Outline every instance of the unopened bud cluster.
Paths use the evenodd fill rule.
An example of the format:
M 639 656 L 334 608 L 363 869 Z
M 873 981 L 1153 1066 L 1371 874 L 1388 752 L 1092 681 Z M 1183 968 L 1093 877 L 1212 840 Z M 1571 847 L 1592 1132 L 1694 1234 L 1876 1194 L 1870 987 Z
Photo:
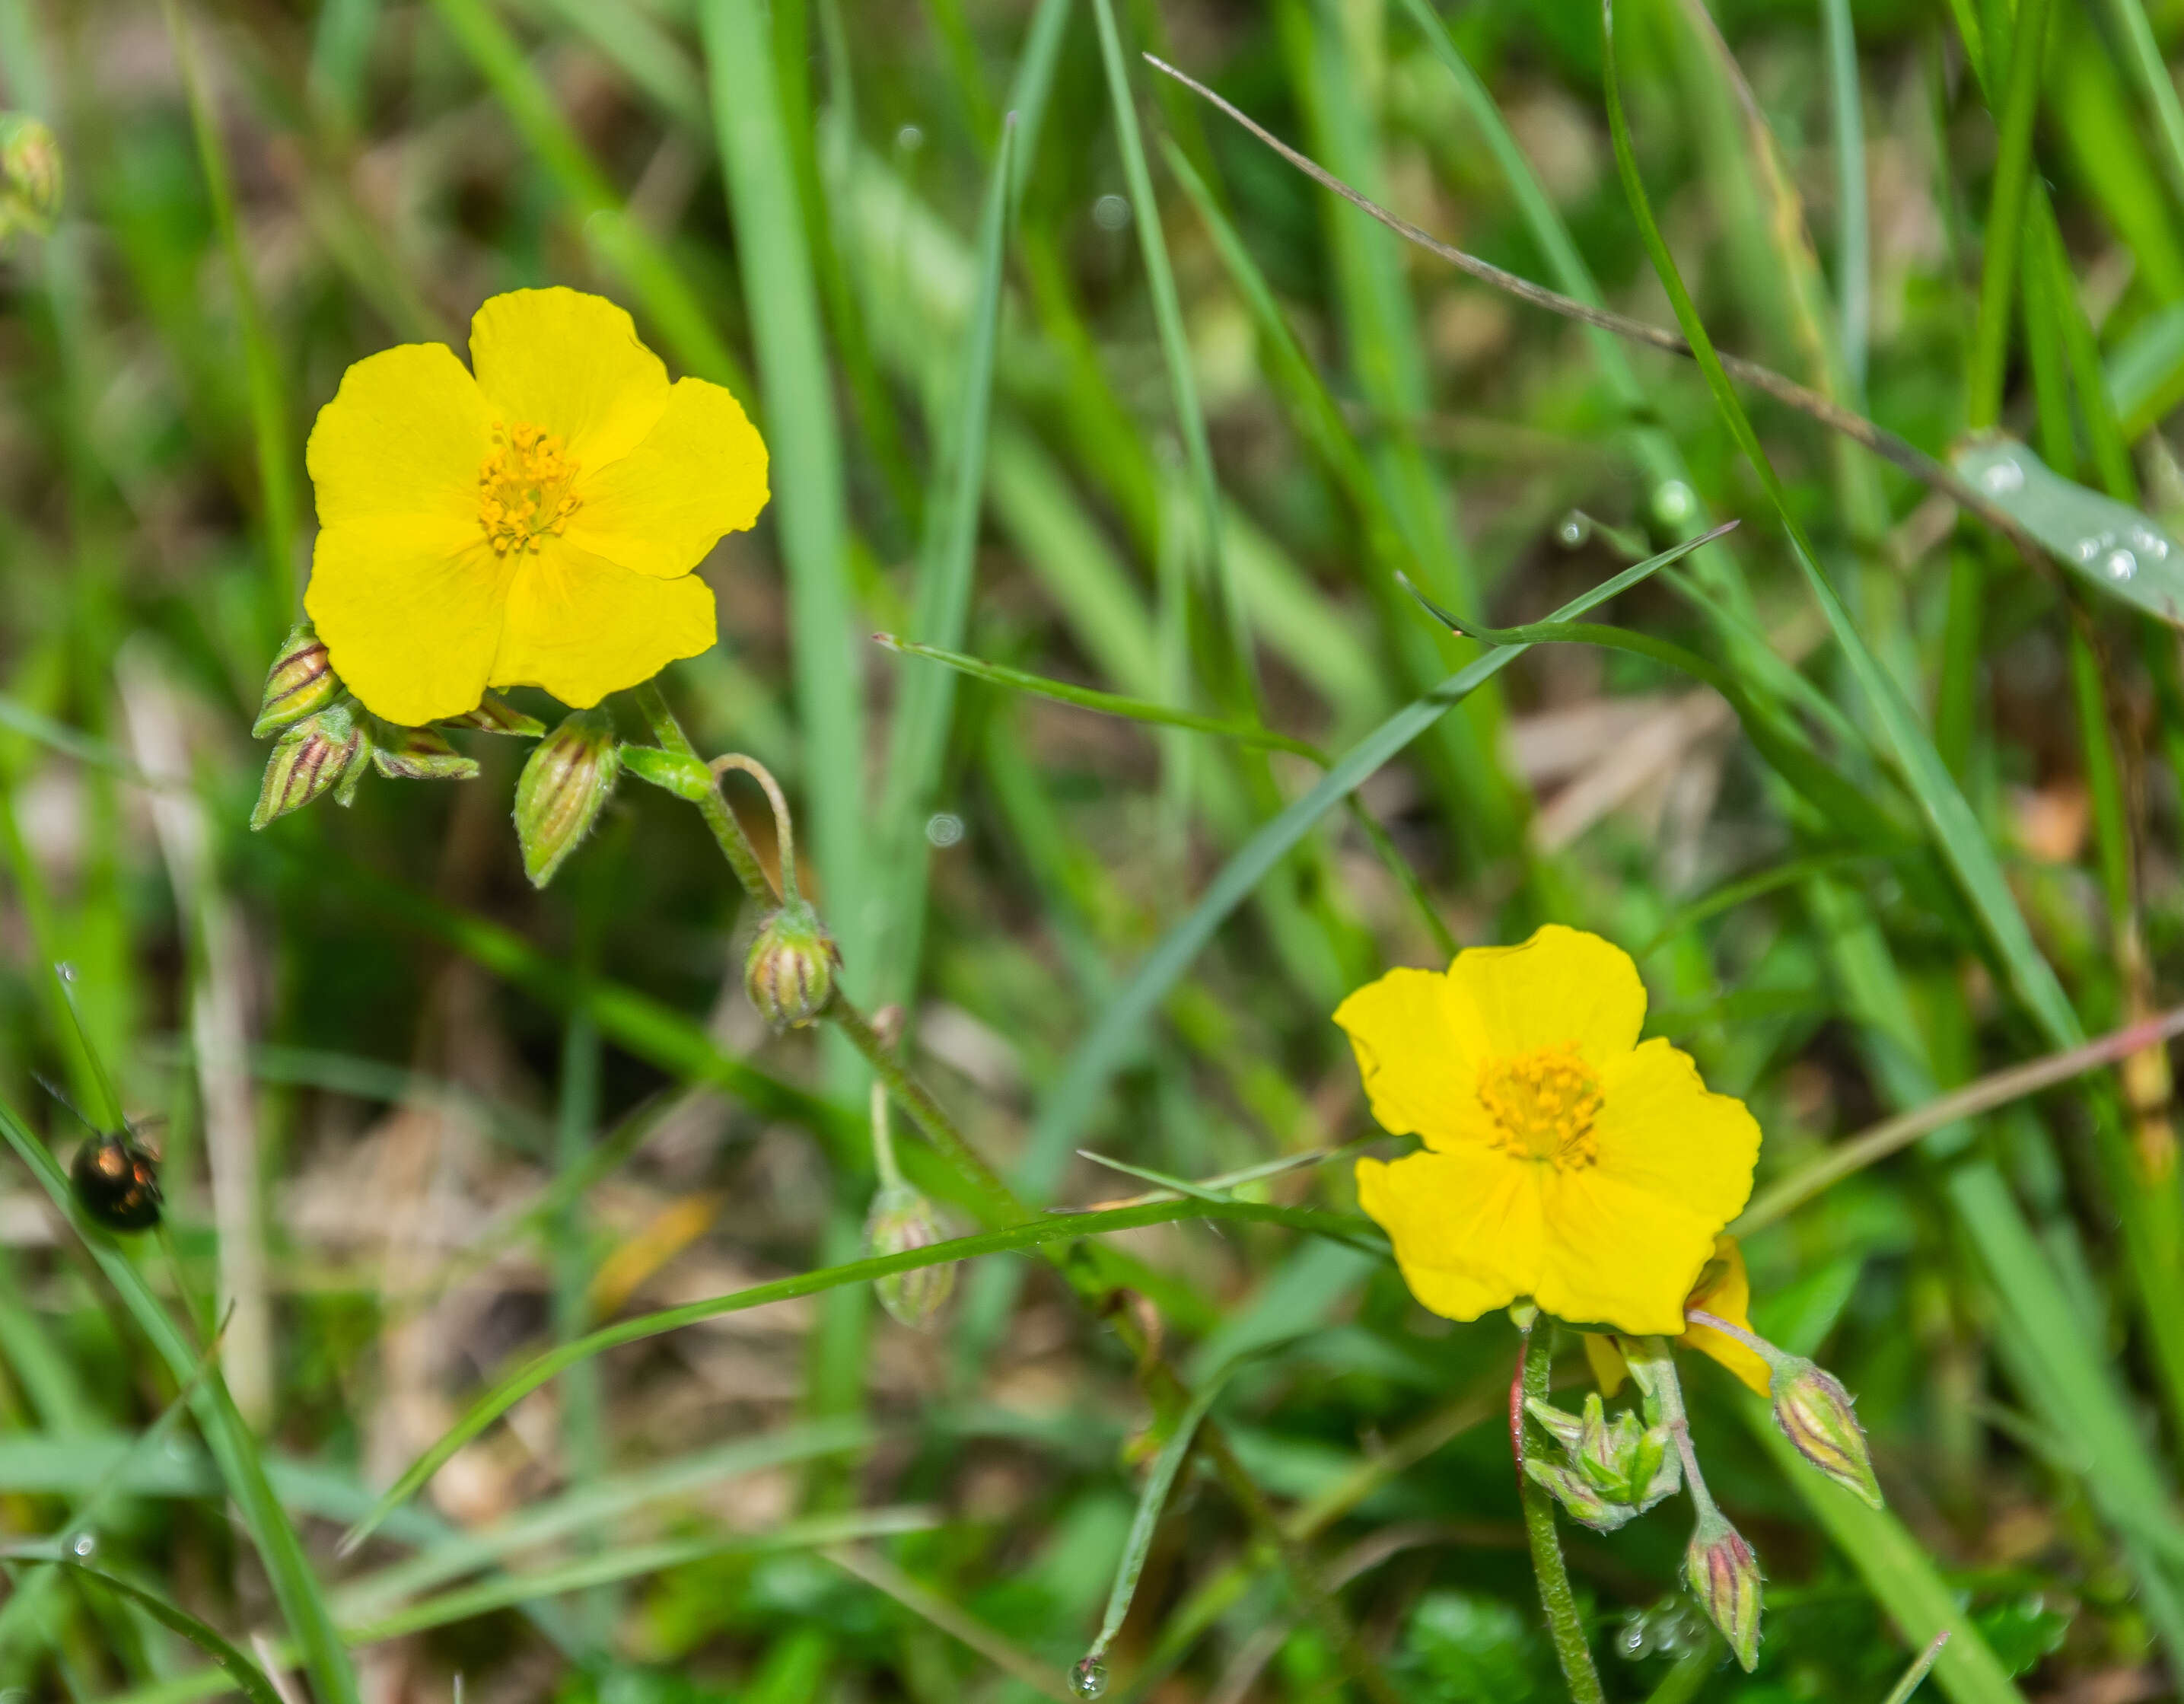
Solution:
M 1589 1394 L 1580 1417 L 1534 1399 L 1526 1408 L 1562 1447 L 1565 1461 L 1554 1464 L 1528 1456 L 1524 1469 L 1532 1479 L 1553 1495 L 1574 1520 L 1601 1532 L 1613 1531 L 1680 1489 L 1681 1475 L 1671 1435 L 1664 1426 L 1647 1423 L 1627 1409 L 1608 1421 L 1599 1394 Z
M 374 716 L 344 687 L 311 622 L 291 628 L 269 670 L 252 735 L 275 739 L 250 823 L 256 830 L 329 793 L 343 806 L 352 803 L 368 770 L 396 779 L 468 779 L 478 774 L 477 762 L 457 751 L 438 727 L 403 727 Z M 476 709 L 445 725 L 498 733 L 533 735 L 544 732 L 542 726 L 488 692 Z

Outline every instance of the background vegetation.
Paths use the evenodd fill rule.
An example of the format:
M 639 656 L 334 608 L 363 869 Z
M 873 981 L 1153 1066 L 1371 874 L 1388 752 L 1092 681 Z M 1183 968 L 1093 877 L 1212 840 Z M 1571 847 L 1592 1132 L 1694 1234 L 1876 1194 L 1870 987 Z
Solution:
M 496 290 L 563 281 L 623 301 L 673 368 L 731 384 L 772 446 L 774 505 L 710 560 L 722 643 L 665 679 L 702 750 L 748 750 L 782 776 L 856 997 L 907 1008 L 910 1058 L 1027 1204 L 1093 1205 L 1147 1187 L 1076 1151 L 1194 1179 L 1373 1136 L 1331 1007 L 1380 969 L 1567 921 L 1638 954 L 1665 1033 L 1763 1117 L 1763 1191 L 1881 1117 L 2160 1009 L 2184 936 L 2176 843 L 2184 712 L 2172 627 L 2108 593 L 2139 522 L 2041 481 L 1986 480 L 2081 576 L 1796 409 L 1742 390 L 1781 485 L 1770 490 L 1694 365 L 1515 303 L 1373 225 L 1139 59 L 1157 52 L 1427 231 L 1527 277 L 1672 326 L 1610 146 L 1601 14 L 1584 0 L 0 0 L 0 96 L 58 131 L 70 179 L 63 221 L 0 259 L 0 1084 L 14 1154 L 0 1169 L 0 1696 L 181 1700 L 219 1692 L 200 1622 L 318 1697 L 760 1701 L 1063 1697 L 1106 1604 L 1141 1484 L 1189 1390 L 1212 1402 L 1108 1660 L 1115 1699 L 1553 1697 L 1502 1424 L 1514 1334 L 1424 1315 L 1373 1246 L 1233 1217 L 1117 1234 L 1095 1270 L 1003 1253 L 967 1267 L 936 1330 L 905 1329 L 859 1283 L 632 1340 L 516 1401 L 353 1554 L 334 1541 L 498 1373 L 590 1328 L 855 1258 L 874 1182 L 860 1066 L 810 1032 L 769 1037 L 741 996 L 738 896 L 692 812 L 633 783 L 549 891 L 526 886 L 506 816 L 520 749 L 472 736 L 478 781 L 392 782 L 247 833 L 263 753 L 246 731 L 309 560 L 304 437 L 348 362 L 395 341 L 450 338 Z M 2159 1051 L 1923 1138 L 1779 1212 L 1748 1240 L 1763 1329 L 1823 1356 L 1859 1395 L 1892 1512 L 1872 1516 L 1795 1464 L 1718 1368 L 1691 1373 L 1702 1457 L 1770 1573 L 1762 1666 L 1737 1673 L 1678 1592 L 1679 1506 L 1571 1551 L 1613 1697 L 1880 1698 L 1918 1646 L 1953 1631 L 1933 1683 L 1957 1704 L 2168 1696 L 2184 1663 L 2184 1233 Z M 2184 395 L 2184 8 L 2166 0 L 1624 0 L 1615 66 L 1651 207 L 1713 336 L 1936 454 L 1998 423 L 2074 480 L 2184 526 L 2167 410 Z M 1340 755 L 1475 657 L 1396 587 L 1507 626 L 1540 619 L 1640 557 L 1726 517 L 1742 528 L 1618 597 L 1600 616 L 1707 659 L 1737 703 L 1661 658 L 1591 643 L 1535 648 L 1450 713 L 1418 712 L 1352 767 L 1361 810 L 1292 809 Z M 58 960 L 132 1113 L 160 1113 L 172 1245 L 82 1236 L 52 1205 L 77 1128 L 31 1073 L 93 1085 L 47 966 Z M 866 643 L 878 629 L 1217 721 L 1279 729 L 1284 743 L 1136 724 Z M 1340 1161 L 1239 1187 L 1233 1199 L 1352 1211 Z M 914 1174 L 967 1233 L 992 1206 L 905 1133 Z M 183 1290 L 226 1303 L 221 1386 Z M 2131 588 L 2165 596 L 2162 558 L 2141 542 Z

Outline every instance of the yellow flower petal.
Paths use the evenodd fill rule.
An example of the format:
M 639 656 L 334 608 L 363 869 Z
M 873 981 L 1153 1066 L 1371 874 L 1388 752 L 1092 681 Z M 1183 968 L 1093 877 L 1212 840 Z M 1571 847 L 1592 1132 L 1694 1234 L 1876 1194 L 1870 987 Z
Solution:
M 1392 1134 L 1418 1134 L 1436 1149 L 1456 1145 L 1467 1138 L 1485 1139 L 1487 1119 L 1474 1093 L 1479 1062 L 1469 1041 L 1479 1030 L 1476 1012 L 1449 974 L 1401 967 L 1349 994 L 1332 1016 L 1350 1036 L 1374 1118 Z
M 542 552 L 525 555 L 507 591 L 505 626 L 488 685 L 536 684 L 575 708 L 588 708 L 611 692 L 646 681 L 672 660 L 698 654 L 713 645 L 717 632 L 712 592 L 695 574 L 666 581 L 641 574 L 558 541 Z
M 1724 1233 L 1717 1239 L 1714 1250 L 1687 1303 L 1687 1310 L 1701 1310 L 1749 1331 L 1750 1282 L 1738 1240 Z M 1738 1340 L 1710 1327 L 1694 1325 L 1680 1338 L 1680 1344 L 1711 1356 L 1763 1397 L 1769 1394 L 1771 1374 L 1764 1360 Z
M 569 542 L 640 573 L 668 579 L 696 567 L 722 535 L 750 527 L 767 499 L 767 451 L 731 392 L 702 380 L 685 377 L 671 387 L 666 408 L 649 435 L 627 455 L 582 480 L 582 504 L 568 530 Z
M 480 701 L 500 639 L 510 565 L 485 545 L 471 514 L 456 517 L 377 517 L 323 528 L 317 537 L 305 605 L 340 678 L 371 711 L 390 721 L 410 727 L 469 711 Z
M 1458 1153 L 1418 1152 L 1390 1163 L 1361 1159 L 1356 1169 L 1361 1206 L 1390 1235 L 1407 1284 L 1423 1306 L 1449 1318 L 1468 1321 L 1535 1292 L 1546 1239 L 1535 1167 L 1482 1148 Z
M 463 521 L 476 537 L 477 471 L 487 450 L 490 426 L 486 403 L 471 375 L 445 344 L 398 345 L 359 361 L 348 370 L 334 398 L 322 408 L 307 445 L 307 461 L 321 526 L 332 528 L 377 516 L 439 516 Z
M 1709 1252 L 1720 1222 L 1673 1200 L 1646 1194 L 1595 1167 L 1569 1173 L 1542 1168 L 1541 1190 L 1546 1239 L 1540 1281 L 1533 1295 L 1542 1309 L 1567 1322 L 1608 1325 L 1630 1335 L 1677 1335 L 1684 1328 L 1683 1302 Z
M 1692 1059 L 1665 1040 L 1656 1037 L 1612 1063 L 1602 1073 L 1603 1105 L 1595 1122 L 1600 1173 L 1709 1220 L 1708 1239 L 1741 1211 L 1748 1197 L 1762 1133 L 1742 1101 L 1707 1090 Z M 1703 1254 L 1683 1277 L 1686 1285 L 1696 1277 Z
M 1635 1045 L 1647 1004 L 1645 989 L 1630 955 L 1597 935 L 1550 923 L 1517 947 L 1467 949 L 1451 963 L 1449 979 L 1475 1008 L 1481 1027 L 1474 1044 L 1485 1057 L 1502 1057 L 1574 1043 L 1581 1057 L 1597 1070 Z
M 628 313 L 604 298 L 558 287 L 510 292 L 488 299 L 473 318 L 470 344 L 477 383 L 500 423 L 511 428 L 522 422 L 562 438 L 567 454 L 580 465 L 581 489 L 603 468 L 634 449 L 651 431 L 667 405 L 669 387 L 663 363 L 640 342 Z

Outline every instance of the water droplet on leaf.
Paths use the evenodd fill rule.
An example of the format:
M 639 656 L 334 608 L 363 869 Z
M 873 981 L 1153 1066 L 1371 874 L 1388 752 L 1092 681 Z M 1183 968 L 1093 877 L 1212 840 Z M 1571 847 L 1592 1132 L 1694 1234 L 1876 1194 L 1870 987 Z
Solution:
M 75 1536 L 70 1547 L 73 1554 L 80 1558 L 86 1558 L 94 1554 L 98 1547 L 98 1541 L 95 1536 L 88 1532 Z
M 1591 532 L 1591 524 L 1589 518 L 1576 511 L 1573 511 L 1561 521 L 1557 529 L 1557 537 L 1560 543 L 1568 549 L 1576 549 L 1585 542 Z
M 1653 507 L 1658 518 L 1665 524 L 1674 525 L 1687 520 L 1695 513 L 1696 504 L 1696 495 L 1689 485 L 1681 480 L 1671 480 L 1657 487 L 1653 496 Z
M 1131 204 L 1124 197 L 1109 192 L 1096 198 L 1092 208 L 1093 221 L 1102 229 L 1112 231 L 1123 230 L 1129 223 L 1132 213 Z
M 2110 578 L 2118 582 L 2128 581 L 2136 573 L 2137 566 L 2137 558 L 2130 549 L 2116 549 L 2107 556 L 2103 565 Z
M 1106 1665 L 1097 1657 L 1088 1655 L 1078 1662 L 1071 1670 L 1071 1686 L 1076 1696 L 1085 1700 L 1095 1700 L 1103 1696 L 1107 1688 L 1108 1675 Z
M 1992 464 L 1981 476 L 1981 484 L 1990 494 L 2007 494 L 2021 489 L 2025 482 L 2025 472 L 2021 465 L 2013 459 L 2005 458 Z
M 912 153 L 922 148 L 924 141 L 924 132 L 916 125 L 905 125 L 899 129 L 894 138 L 896 147 L 903 152 Z

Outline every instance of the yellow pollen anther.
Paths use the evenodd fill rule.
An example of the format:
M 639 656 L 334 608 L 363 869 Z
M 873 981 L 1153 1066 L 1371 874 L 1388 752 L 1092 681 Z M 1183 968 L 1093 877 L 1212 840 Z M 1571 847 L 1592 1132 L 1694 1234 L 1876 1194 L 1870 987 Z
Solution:
M 498 554 L 540 549 L 544 534 L 561 535 L 582 500 L 572 490 L 581 465 L 564 453 L 563 441 L 524 421 L 511 427 L 495 423 L 493 449 L 479 470 L 479 521 L 487 537 Z
M 1554 1165 L 1562 1171 L 1590 1166 L 1596 1160 L 1598 1150 L 1592 1128 L 1602 1104 L 1598 1079 L 1572 1043 L 1497 1060 L 1480 1067 L 1475 1093 L 1494 1124 L 1496 1145 L 1518 1157 Z

